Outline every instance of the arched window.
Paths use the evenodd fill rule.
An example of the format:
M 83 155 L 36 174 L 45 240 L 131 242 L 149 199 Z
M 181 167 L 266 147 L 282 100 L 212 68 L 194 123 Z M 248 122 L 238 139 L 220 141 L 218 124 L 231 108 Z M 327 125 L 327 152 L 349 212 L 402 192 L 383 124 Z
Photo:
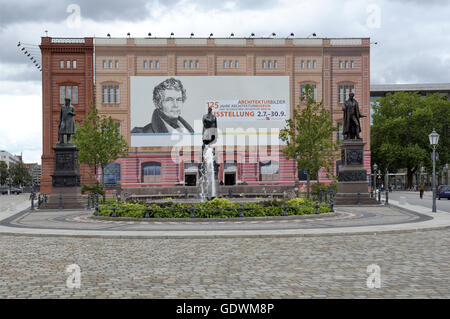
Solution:
M 144 162 L 146 163 L 142 163 L 142 182 L 147 183 L 151 183 L 160 182 L 161 180 L 161 163 L 157 162 Z
M 300 89 L 300 90 L 302 97 L 305 93 L 305 86 L 308 84 L 313 88 L 313 98 L 316 102 L 317 98 L 317 91 L 316 84 L 311 83 L 303 83 L 305 84 L 301 84 Z
M 121 177 L 120 170 L 120 164 L 118 163 L 110 163 L 105 167 L 104 176 L 104 180 L 105 184 L 117 184 L 118 180 L 119 182 Z
M 354 86 L 353 84 L 340 84 L 338 87 L 338 103 L 343 103 L 349 98 L 349 94 L 351 93 L 355 93 Z
M 260 180 L 263 181 L 278 180 L 279 168 L 278 162 L 276 161 L 268 160 L 266 161 L 261 161 L 260 164 Z

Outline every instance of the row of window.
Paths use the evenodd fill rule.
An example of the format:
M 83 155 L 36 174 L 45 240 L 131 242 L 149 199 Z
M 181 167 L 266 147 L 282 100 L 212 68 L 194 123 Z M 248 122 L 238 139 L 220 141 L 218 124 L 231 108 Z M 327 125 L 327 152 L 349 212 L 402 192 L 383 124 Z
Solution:
M 144 60 L 143 63 L 143 68 L 145 69 L 149 68 L 150 69 L 159 69 L 159 60 Z
M 68 60 L 66 61 L 60 60 L 60 68 L 63 69 L 76 69 L 77 67 L 77 61 L 75 60 L 72 61 Z
M 271 69 L 278 68 L 278 61 L 276 60 L 262 60 L 262 68 L 264 69 L 266 68 Z
M 103 60 L 102 63 L 103 70 L 104 69 L 108 68 L 111 69 L 114 67 L 116 69 L 120 68 L 119 67 L 119 61 L 117 60 Z
M 347 61 L 349 60 L 341 61 L 343 60 L 339 60 L 339 69 L 343 69 L 354 68 L 355 66 L 354 62 L 353 60 Z
M 233 64 L 233 60 L 223 60 L 223 66 L 224 70 L 226 68 L 233 68 L 237 69 L 239 67 L 239 63 L 238 60 L 234 60 L 234 62 Z
M 102 103 L 105 104 L 119 104 L 120 102 L 119 89 L 119 85 L 115 84 L 111 84 L 109 85 L 102 85 Z
M 301 68 L 304 69 L 308 69 L 313 68 L 311 69 L 316 69 L 317 65 L 317 61 L 315 60 L 301 60 Z
M 161 182 L 161 163 L 157 162 L 146 162 L 141 164 L 141 172 L 142 176 L 141 181 L 145 183 L 156 183 Z M 279 163 L 276 161 L 265 161 L 259 163 L 260 169 L 260 180 L 264 181 L 279 180 Z M 105 169 L 104 176 L 106 184 L 112 184 L 116 183 L 120 180 L 121 176 L 120 171 L 120 164 L 116 163 L 110 163 Z M 298 177 L 300 181 L 307 181 L 307 169 L 300 169 L 298 172 Z M 309 180 L 317 180 L 317 172 L 312 172 Z
M 189 60 L 184 60 L 183 65 L 185 69 L 189 68 L 190 69 L 194 69 L 192 68 L 198 69 L 199 67 L 199 60 L 194 60 L 196 61 L 191 60 L 187 61 Z
M 65 98 L 70 98 L 71 100 L 71 104 L 78 104 L 78 86 L 60 86 L 60 104 L 65 104 Z

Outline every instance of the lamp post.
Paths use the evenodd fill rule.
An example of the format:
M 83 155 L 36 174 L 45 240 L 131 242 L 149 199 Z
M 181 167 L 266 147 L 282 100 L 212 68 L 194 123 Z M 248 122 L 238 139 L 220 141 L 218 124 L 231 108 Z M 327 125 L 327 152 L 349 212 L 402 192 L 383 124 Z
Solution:
M 432 145 L 433 151 L 432 156 L 433 162 L 433 166 L 432 187 L 432 195 L 433 197 L 432 212 L 436 212 L 436 179 L 435 168 L 436 152 L 436 148 L 438 144 L 439 138 L 439 134 L 433 130 L 433 132 L 429 134 L 429 139 L 431 147 Z
M 374 163 L 373 168 L 373 181 L 372 188 L 373 198 L 376 198 L 376 172 L 378 167 L 376 163 Z

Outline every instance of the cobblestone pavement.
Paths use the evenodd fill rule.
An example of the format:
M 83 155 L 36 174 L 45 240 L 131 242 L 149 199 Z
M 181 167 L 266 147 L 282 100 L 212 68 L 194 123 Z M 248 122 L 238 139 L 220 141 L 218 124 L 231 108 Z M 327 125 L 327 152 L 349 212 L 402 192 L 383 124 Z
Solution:
M 390 234 L 283 238 L 176 239 L 118 239 L 20 236 L 0 235 L 0 298 L 64 298 L 68 297 L 103 298 L 306 298 L 450 298 L 449 230 L 430 231 Z M 64 269 L 71 264 L 78 264 L 81 268 L 81 288 L 70 289 L 66 287 L 67 274 Z M 375 263 L 381 267 L 381 288 L 368 289 L 366 281 L 369 276 L 366 267 Z
M 404 223 L 413 223 L 431 219 L 430 217 L 405 211 L 394 207 L 374 206 L 370 207 L 336 207 L 337 215 L 329 216 L 323 215 L 307 215 L 290 218 L 284 218 L 280 220 L 246 220 L 202 221 L 168 221 L 160 222 L 142 218 L 142 222 L 111 220 L 106 221 L 91 219 L 92 213 L 87 211 L 72 211 L 44 210 L 19 214 L 7 220 L 0 222 L 1 225 L 17 227 L 57 229 L 80 229 L 110 231 L 154 231 L 161 230 L 165 231 L 188 230 L 199 231 L 210 230 L 263 230 L 286 229 L 311 229 L 376 225 L 388 225 Z

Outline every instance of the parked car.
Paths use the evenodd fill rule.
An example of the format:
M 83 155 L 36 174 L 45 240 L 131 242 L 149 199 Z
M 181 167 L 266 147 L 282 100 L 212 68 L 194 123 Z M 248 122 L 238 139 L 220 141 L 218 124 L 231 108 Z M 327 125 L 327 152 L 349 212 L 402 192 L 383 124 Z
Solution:
M 11 194 L 15 194 L 17 195 L 21 193 L 22 193 L 22 189 L 21 188 L 11 187 Z M 7 194 L 8 194 L 9 187 L 2 187 L 1 186 L 0 191 L 2 195 Z
M 439 200 L 442 198 L 448 198 L 446 199 L 450 200 L 450 185 L 441 185 L 438 187 L 437 196 Z

